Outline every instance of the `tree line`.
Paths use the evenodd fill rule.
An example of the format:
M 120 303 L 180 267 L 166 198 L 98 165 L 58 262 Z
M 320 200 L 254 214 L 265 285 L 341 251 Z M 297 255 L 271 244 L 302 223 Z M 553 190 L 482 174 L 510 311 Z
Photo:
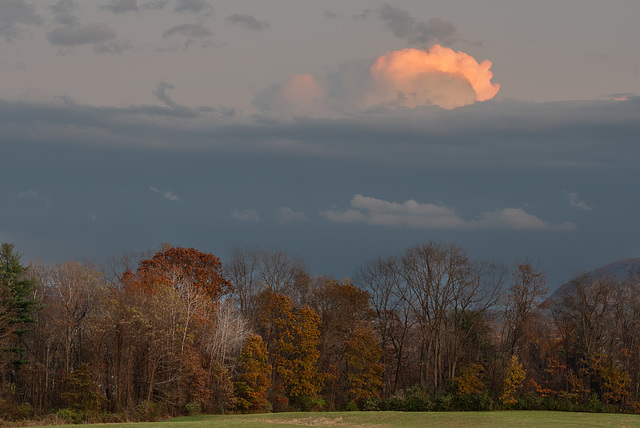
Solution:
M 25 267 L 12 244 L 3 243 L 0 253 L 0 415 L 8 420 L 52 415 L 70 421 L 152 420 L 170 415 L 236 411 L 241 412 L 301 410 L 476 410 L 503 408 L 630 412 L 640 410 L 640 280 L 636 274 L 625 278 L 578 277 L 556 299 L 549 298 L 543 271 L 525 261 L 511 267 L 472 260 L 463 248 L 453 244 L 431 242 L 413 246 L 397 255 L 375 259 L 360 267 L 352 280 L 311 275 L 303 261 L 282 251 L 236 249 L 224 265 L 215 255 L 165 244 L 151 254 L 126 254 L 99 266 L 89 262 L 44 263 L 36 261 Z

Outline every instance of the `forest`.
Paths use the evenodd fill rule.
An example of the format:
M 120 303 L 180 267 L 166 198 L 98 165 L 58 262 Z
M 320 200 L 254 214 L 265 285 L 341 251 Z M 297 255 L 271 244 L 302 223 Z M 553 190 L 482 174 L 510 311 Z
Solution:
M 44 419 L 49 414 L 69 422 L 154 420 L 183 414 L 325 410 L 401 410 L 405 411 L 523 409 L 605 412 L 640 412 L 640 276 L 636 273 L 623 277 L 580 276 L 550 298 L 543 269 L 524 260 L 511 266 L 473 260 L 461 246 L 440 242 L 427 242 L 358 267 L 352 279 L 311 275 L 303 260 L 278 250 L 236 249 L 224 264 L 213 254 L 166 244 L 147 254 L 122 254 L 100 265 L 85 260 L 52 264 L 36 261 L 24 265 L 14 244 L 3 243 L 0 253 L 0 420 Z

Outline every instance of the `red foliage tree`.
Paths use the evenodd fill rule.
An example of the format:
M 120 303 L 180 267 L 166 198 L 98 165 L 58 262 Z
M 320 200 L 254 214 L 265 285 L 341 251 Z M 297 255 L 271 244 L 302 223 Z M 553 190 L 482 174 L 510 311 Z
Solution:
M 231 291 L 233 286 L 222 276 L 222 264 L 218 258 L 212 254 L 199 251 L 193 248 L 173 247 L 165 242 L 151 259 L 141 260 L 135 274 L 129 270 L 123 275 L 124 283 L 134 282 L 139 287 L 152 293 L 157 284 L 169 285 L 175 287 L 179 287 L 185 284 L 192 286 L 212 299 L 217 300 L 223 295 Z

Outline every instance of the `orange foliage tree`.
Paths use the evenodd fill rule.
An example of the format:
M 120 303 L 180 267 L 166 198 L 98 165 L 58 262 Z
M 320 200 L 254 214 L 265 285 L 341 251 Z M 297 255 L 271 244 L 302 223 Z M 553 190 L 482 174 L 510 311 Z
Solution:
M 234 388 L 237 401 L 237 407 L 242 410 L 248 410 L 257 411 L 264 410 L 267 406 L 267 390 L 271 384 L 271 372 L 272 368 L 268 360 L 268 355 L 267 348 L 260 336 L 256 335 L 249 335 L 239 359 L 238 374 L 234 383 Z
M 317 362 L 320 354 L 318 349 L 320 332 L 319 333 L 320 318 L 315 311 L 306 306 L 294 309 L 290 298 L 268 290 L 260 295 L 261 305 L 259 320 L 259 326 L 262 336 L 266 342 L 273 368 L 272 397 L 277 405 L 285 406 L 289 402 L 300 407 L 305 407 L 304 402 L 318 397 L 322 383 L 322 379 L 317 370 Z
M 347 386 L 347 392 L 349 399 L 355 401 L 368 398 L 376 398 L 383 385 L 383 376 L 384 368 L 382 362 L 382 350 L 378 344 L 371 328 L 367 327 L 361 327 L 354 331 L 350 338 L 347 342 L 345 351 Z

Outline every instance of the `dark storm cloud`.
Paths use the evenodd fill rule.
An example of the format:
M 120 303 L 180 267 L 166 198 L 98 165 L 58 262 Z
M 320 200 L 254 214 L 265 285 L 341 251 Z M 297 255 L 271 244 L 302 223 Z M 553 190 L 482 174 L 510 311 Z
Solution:
M 111 0 L 111 2 L 107 4 L 101 6 L 101 9 L 110 11 L 115 14 L 123 14 L 129 12 L 138 12 L 139 10 L 137 3 L 137 0 Z
M 259 21 L 254 17 L 250 15 L 244 14 L 233 14 L 225 19 L 235 25 L 237 25 L 249 30 L 261 31 L 269 27 L 271 25 L 266 21 Z
M 0 3 L 0 37 L 4 37 L 6 41 L 11 41 L 20 37 L 23 32 L 21 25 L 38 25 L 42 24 L 42 18 L 35 12 L 34 7 L 23 0 L 2 0 Z
M 438 43 L 445 46 L 454 43 L 460 39 L 456 28 L 453 23 L 436 18 L 432 18 L 426 22 L 416 20 L 410 16 L 408 12 L 396 6 L 385 4 L 374 11 L 375 16 L 382 21 L 395 36 L 406 40 L 408 44 L 417 45 L 429 45 L 434 43 Z
M 200 24 L 181 24 L 173 27 L 163 32 L 163 37 L 165 38 L 171 36 L 175 34 L 180 34 L 188 38 L 203 38 L 208 36 L 212 34 L 210 30 L 204 26 Z
M 177 0 L 176 6 L 174 10 L 181 13 L 185 12 L 198 14 L 204 11 L 211 9 L 210 5 L 207 1 L 203 0 Z
M 433 108 L 419 108 L 407 115 L 373 113 L 339 119 L 318 119 L 299 117 L 292 120 L 276 120 L 265 117 L 234 117 L 235 112 L 227 109 L 206 107 L 190 108 L 175 102 L 169 95 L 172 85 L 162 81 L 153 92 L 165 106 L 91 107 L 64 100 L 56 104 L 0 103 L 0 132 L 24 139 L 30 135 L 45 138 L 53 128 L 56 134 L 74 130 L 68 137 L 69 142 L 77 139 L 77 129 L 83 129 L 93 143 L 133 144 L 137 141 L 153 141 L 162 146 L 175 146 L 185 150 L 192 148 L 211 150 L 252 150 L 329 158 L 341 158 L 359 162 L 428 167 L 438 169 L 546 168 L 551 169 L 596 170 L 636 168 L 640 161 L 640 152 L 630 135 L 640 135 L 640 97 L 632 97 L 625 101 L 604 101 L 536 104 L 508 101 L 469 106 L 450 111 Z M 177 121 L 159 122 L 154 118 L 173 117 Z
M 439 239 L 457 242 L 475 255 L 503 262 L 515 257 L 531 257 L 557 273 L 580 268 L 599 247 L 600 256 L 613 259 L 627 257 L 638 241 L 629 232 L 637 224 L 637 177 L 640 154 L 636 136 L 640 134 L 640 97 L 629 96 L 627 101 L 535 103 L 493 101 L 446 111 L 436 108 L 422 108 L 407 113 L 361 114 L 339 119 L 298 118 L 277 121 L 264 116 L 226 117 L 220 109 L 187 108 L 171 98 L 171 84 L 162 81 L 153 92 L 163 105 L 140 105 L 120 108 L 87 106 L 62 98 L 50 104 L 0 101 L 0 170 L 14 179 L 0 181 L 4 224 L 12 224 L 11 234 L 2 234 L 30 256 L 107 257 L 120 250 L 146 250 L 167 241 L 207 249 L 217 254 L 236 245 L 270 245 L 301 253 L 316 272 L 350 275 L 359 263 L 400 250 L 421 240 Z M 466 227 L 434 229 L 424 217 L 436 207 L 454 207 L 448 218 L 460 217 Z M 236 221 L 259 217 L 260 222 Z M 182 225 L 168 231 L 166 224 Z M 379 223 L 383 214 L 387 225 Z M 280 210 L 281 216 L 268 216 Z M 601 242 L 616 242 L 608 247 Z

